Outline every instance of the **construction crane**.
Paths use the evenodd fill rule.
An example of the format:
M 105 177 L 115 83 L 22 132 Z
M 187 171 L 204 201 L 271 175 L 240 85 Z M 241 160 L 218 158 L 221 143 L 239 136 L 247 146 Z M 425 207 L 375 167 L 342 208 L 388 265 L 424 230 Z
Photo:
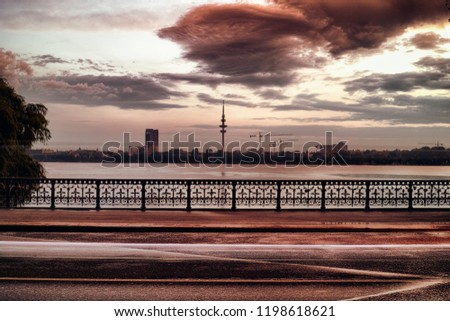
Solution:
M 432 145 L 436 147 L 443 147 L 444 145 L 444 144 L 439 142 L 438 140 L 436 143 L 423 143 L 419 142 L 418 145 L 427 146 Z
M 255 138 L 257 137 L 259 142 L 259 146 L 261 147 L 262 141 L 262 137 L 264 137 L 266 135 L 270 135 L 271 137 L 288 136 L 293 136 L 293 134 L 271 134 L 270 132 L 263 134 L 262 132 L 258 132 L 258 133 L 250 135 L 250 138 Z

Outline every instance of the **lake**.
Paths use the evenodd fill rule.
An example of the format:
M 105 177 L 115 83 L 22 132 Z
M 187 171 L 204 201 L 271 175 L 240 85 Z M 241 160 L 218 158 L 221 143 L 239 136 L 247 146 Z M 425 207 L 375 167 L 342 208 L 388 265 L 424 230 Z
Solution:
M 191 164 L 167 164 L 158 166 L 151 164 L 127 164 L 128 166 L 121 164 L 116 167 L 106 167 L 99 163 L 76 163 L 44 162 L 43 164 L 48 178 L 72 178 L 125 179 L 290 179 L 307 180 L 324 179 L 328 180 L 349 179 L 396 179 L 403 180 L 407 179 L 428 180 L 450 180 L 450 166 L 370 166 L 364 165 L 306 167 L 305 165 L 287 167 L 283 165 L 253 165 L 249 166 L 235 165 L 222 165 L 218 166 Z

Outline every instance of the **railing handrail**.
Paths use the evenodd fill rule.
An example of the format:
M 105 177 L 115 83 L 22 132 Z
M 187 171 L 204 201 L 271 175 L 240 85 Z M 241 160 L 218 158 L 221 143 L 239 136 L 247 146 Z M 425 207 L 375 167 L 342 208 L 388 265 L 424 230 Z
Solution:
M 325 210 L 331 207 L 369 209 L 378 208 L 403 208 L 412 210 L 418 207 L 429 207 L 450 208 L 450 179 L 428 180 L 376 179 L 207 179 L 141 179 L 75 178 L 0 178 L 0 207 L 14 208 L 24 206 L 47 207 L 53 209 L 63 206 L 65 208 L 84 208 L 100 210 L 102 208 L 135 207 L 142 210 L 180 207 L 189 210 L 196 208 L 215 208 L 236 210 L 245 207 L 250 208 L 261 207 L 279 210 L 290 208 L 314 208 Z
M 187 181 L 191 181 L 224 182 L 275 182 L 279 181 L 286 182 L 368 182 L 421 182 L 450 182 L 450 177 L 447 179 L 387 179 L 383 178 L 377 179 L 339 179 L 341 178 L 333 179 L 286 179 L 282 178 L 278 179 L 237 179 L 233 178 L 229 179 L 220 179 L 208 178 L 202 179 L 180 178 L 181 179 L 171 178 L 166 179 L 162 178 L 89 178 L 45 178 L 13 177 L 0 177 L 0 181 L 8 181 L 12 180 L 23 181 L 75 181 L 113 181 L 117 182 L 122 181 L 156 181 L 160 182 L 167 181 L 174 182 Z

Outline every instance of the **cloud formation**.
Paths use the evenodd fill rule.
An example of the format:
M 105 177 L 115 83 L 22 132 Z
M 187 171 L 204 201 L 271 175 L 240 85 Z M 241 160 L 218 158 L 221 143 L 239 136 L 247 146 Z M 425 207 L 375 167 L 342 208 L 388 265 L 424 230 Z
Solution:
M 360 90 L 368 92 L 373 92 L 381 90 L 387 92 L 408 92 L 413 90 L 422 88 L 431 90 L 444 89 L 450 89 L 450 58 L 442 58 L 424 57 L 415 63 L 416 66 L 424 69 L 424 71 L 418 72 L 408 72 L 393 74 L 373 74 L 343 83 L 346 85 L 345 91 L 352 93 Z
M 0 47 L 0 77 L 6 79 L 11 85 L 16 86 L 20 83 L 20 78 L 24 76 L 30 76 L 33 71 L 29 64 L 23 60 L 18 58 L 13 52 L 9 51 L 5 51 Z
M 95 61 L 91 59 L 87 58 L 86 59 L 80 58 L 73 63 L 79 64 L 81 70 L 94 70 L 100 72 L 114 72 L 117 70 L 116 66 L 115 66 L 109 62 L 99 61 Z
M 271 106 L 272 109 L 278 111 L 330 111 L 343 113 L 342 116 L 332 117 L 324 117 L 301 119 L 303 121 L 317 122 L 318 121 L 334 121 L 337 123 L 344 121 L 356 121 L 367 120 L 379 122 L 385 122 L 396 125 L 400 124 L 405 125 L 418 124 L 422 125 L 450 123 L 450 111 L 448 107 L 450 103 L 450 98 L 441 96 L 431 96 L 415 97 L 410 95 L 400 94 L 395 94 L 385 97 L 380 97 L 379 95 L 367 96 L 351 103 L 345 102 L 320 99 L 315 94 L 300 94 L 289 104 Z
M 48 54 L 44 55 L 33 56 L 32 59 L 34 59 L 33 65 L 35 66 L 44 67 L 48 64 L 68 63 L 69 62 L 61 58 Z
M 197 94 L 197 98 L 201 101 L 212 105 L 222 105 L 223 100 L 212 97 L 210 95 L 203 93 Z M 256 104 L 245 101 L 234 99 L 226 99 L 225 103 L 228 105 L 232 105 L 252 108 L 257 106 Z
M 197 62 L 200 72 L 225 76 L 223 82 L 239 81 L 245 85 L 254 84 L 254 81 L 246 82 L 246 77 L 265 77 L 266 83 L 261 85 L 271 85 L 280 86 L 285 84 L 286 80 L 295 81 L 294 71 L 306 67 L 314 68 L 324 64 L 327 57 L 317 53 L 322 51 L 337 57 L 345 53 L 363 48 L 370 49 L 377 48 L 389 38 L 403 33 L 408 27 L 428 23 L 439 23 L 440 17 L 444 23 L 446 15 L 440 0 L 421 1 L 401 0 L 337 0 L 333 1 L 317 0 L 273 0 L 271 5 L 266 6 L 246 4 L 205 5 L 194 8 L 180 18 L 175 25 L 159 30 L 159 36 L 177 42 L 184 47 L 184 58 Z M 282 84 L 271 77 L 275 74 L 282 75 L 284 80 Z M 211 79 L 215 85 L 218 80 Z
M 176 82 L 180 81 L 192 84 L 197 84 L 209 86 L 214 89 L 221 84 L 241 84 L 251 88 L 257 88 L 267 86 L 277 86 L 281 87 L 289 85 L 297 79 L 296 75 L 293 73 L 278 73 L 258 74 L 254 74 L 230 76 L 217 75 L 200 72 L 196 72 L 185 74 L 171 73 L 165 73 L 153 74 L 154 77 L 163 81 Z
M 450 39 L 448 39 L 444 38 L 433 32 L 428 32 L 426 33 L 420 33 L 411 38 L 411 42 L 416 48 L 426 50 L 439 48 L 439 45 L 444 44 L 450 42 Z
M 415 63 L 416 65 L 420 67 L 425 68 L 446 74 L 450 74 L 450 58 L 437 58 L 428 56 L 421 59 Z
M 172 108 L 184 108 L 181 105 L 163 102 L 173 97 L 184 97 L 185 94 L 170 90 L 159 84 L 153 78 L 140 78 L 129 76 L 106 76 L 102 75 L 98 76 L 90 75 L 63 75 L 65 76 L 43 77 L 34 79 L 23 93 L 34 100 L 57 103 L 76 104 L 91 106 L 111 105 L 126 109 L 145 109 L 154 110 Z
M 301 14 L 270 6 L 260 6 L 244 4 L 230 4 L 226 5 L 208 5 L 197 7 L 186 14 L 174 26 L 159 30 L 159 37 L 170 39 L 181 44 L 185 49 L 184 58 L 197 62 L 202 73 L 218 74 L 226 77 L 220 81 L 228 83 L 241 83 L 248 86 L 269 85 L 275 85 L 282 86 L 294 80 L 293 70 L 306 67 L 315 67 L 324 63 L 324 58 L 316 56 L 308 45 L 308 41 L 297 37 L 297 32 L 307 32 L 311 29 L 308 23 Z
M 319 28 L 314 30 L 321 33 L 321 38 L 327 42 L 327 46 L 332 54 L 337 54 L 362 48 L 377 48 L 390 37 L 401 34 L 409 27 L 430 23 L 434 24 L 445 23 L 448 13 L 443 8 L 441 0 L 430 0 L 426 1 L 416 0 L 335 0 L 271 0 L 276 4 L 285 8 L 302 12 L 310 20 L 320 21 Z
M 261 97 L 267 100 L 282 100 L 290 98 L 288 97 L 281 92 L 282 91 L 271 89 L 265 89 L 267 90 L 259 91 L 256 94 Z

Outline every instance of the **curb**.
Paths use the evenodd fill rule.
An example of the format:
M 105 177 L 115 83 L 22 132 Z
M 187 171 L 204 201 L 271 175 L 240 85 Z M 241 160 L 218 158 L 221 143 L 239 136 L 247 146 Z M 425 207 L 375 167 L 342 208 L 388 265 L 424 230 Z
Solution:
M 348 228 L 338 227 L 334 228 L 310 227 L 266 227 L 258 227 L 254 228 L 248 227 L 157 227 L 135 226 L 90 226 L 44 225 L 0 225 L 0 232 L 101 232 L 105 233 L 112 232 L 136 232 L 159 233 L 302 233 L 325 232 L 333 233 L 346 232 L 354 232 L 358 233 L 375 232 L 429 232 L 433 231 L 446 232 L 450 232 L 450 226 L 444 226 L 441 228 L 374 228 L 367 227 L 361 228 Z

